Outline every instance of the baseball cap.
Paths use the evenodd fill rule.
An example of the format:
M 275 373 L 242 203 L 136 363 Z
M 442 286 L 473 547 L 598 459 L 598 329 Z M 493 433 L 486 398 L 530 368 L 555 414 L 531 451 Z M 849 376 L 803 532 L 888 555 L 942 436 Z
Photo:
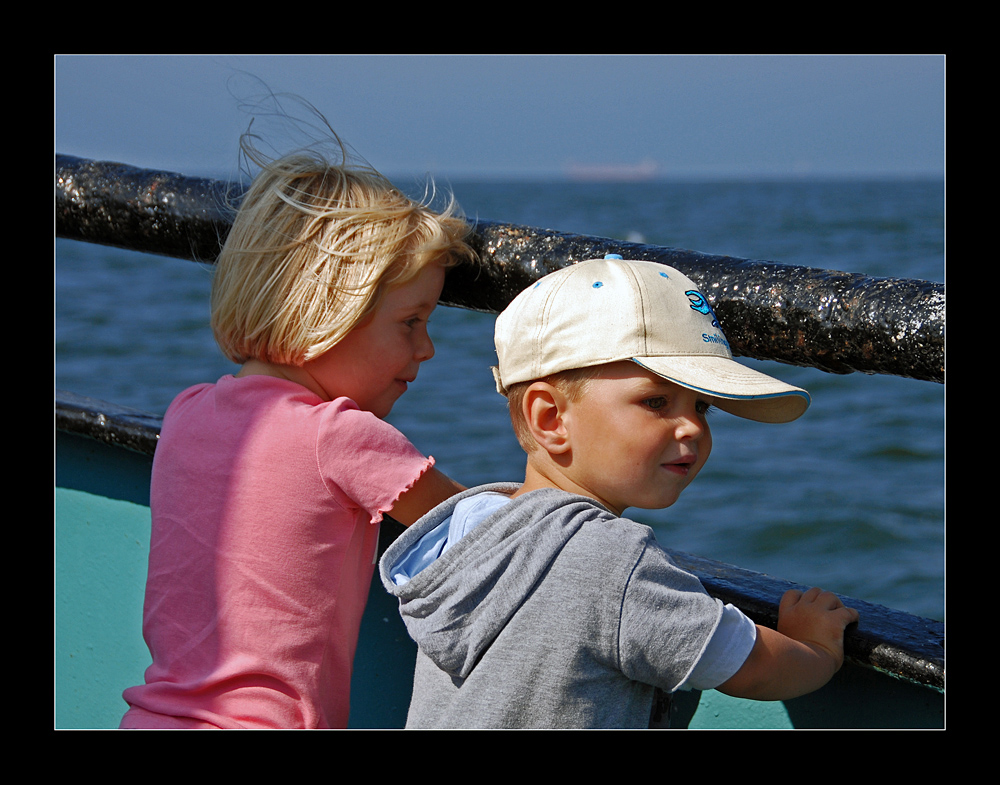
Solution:
M 493 368 L 498 390 L 503 395 L 512 384 L 540 379 L 557 372 L 622 361 L 631 360 L 664 379 L 704 393 L 717 408 L 741 417 L 762 422 L 789 422 L 802 415 L 811 402 L 807 392 L 736 362 L 711 306 L 692 280 L 672 267 L 649 261 L 627 261 L 610 254 L 608 258 L 583 261 L 542 277 L 516 297 L 497 319 L 494 334 L 499 367 Z

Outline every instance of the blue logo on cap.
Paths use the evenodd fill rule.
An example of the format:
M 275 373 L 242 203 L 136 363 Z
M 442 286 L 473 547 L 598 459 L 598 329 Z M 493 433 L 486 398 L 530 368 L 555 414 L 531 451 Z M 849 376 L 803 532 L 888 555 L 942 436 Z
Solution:
M 691 303 L 691 308 L 699 312 L 712 318 L 712 326 L 721 329 L 716 316 L 713 310 L 708 302 L 701 293 L 696 290 L 690 290 L 684 293 L 688 296 Z

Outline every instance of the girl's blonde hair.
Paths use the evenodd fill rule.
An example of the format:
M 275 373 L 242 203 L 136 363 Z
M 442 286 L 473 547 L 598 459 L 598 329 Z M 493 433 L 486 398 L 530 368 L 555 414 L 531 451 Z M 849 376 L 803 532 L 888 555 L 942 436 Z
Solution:
M 298 366 L 325 353 L 377 309 L 386 291 L 414 279 L 427 264 L 438 263 L 447 266 L 476 256 L 466 241 L 470 229 L 451 198 L 441 213 L 404 195 L 376 170 L 365 164 L 349 163 L 345 146 L 333 135 L 344 161 L 331 164 L 324 155 L 312 149 L 267 161 L 254 149 L 249 132 L 240 142 L 245 155 L 261 167 L 240 205 L 215 270 L 211 301 L 213 334 L 224 354 L 238 365 L 254 359 L 277 364 Z

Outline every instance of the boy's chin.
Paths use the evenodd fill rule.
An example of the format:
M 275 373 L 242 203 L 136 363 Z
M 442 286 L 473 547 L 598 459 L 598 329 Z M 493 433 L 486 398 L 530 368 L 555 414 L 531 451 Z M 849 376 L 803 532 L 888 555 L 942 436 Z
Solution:
M 623 507 L 623 513 L 631 508 L 643 510 L 660 510 L 669 508 L 679 500 L 680 493 L 673 496 L 662 499 L 644 500 L 638 500 L 634 502 L 628 503 Z

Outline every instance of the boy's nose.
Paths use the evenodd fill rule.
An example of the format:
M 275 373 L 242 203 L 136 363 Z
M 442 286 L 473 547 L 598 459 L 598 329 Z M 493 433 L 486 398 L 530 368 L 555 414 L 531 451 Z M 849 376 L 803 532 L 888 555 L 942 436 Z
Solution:
M 702 418 L 694 407 L 692 407 L 681 415 L 678 422 L 678 432 L 679 438 L 684 438 L 693 439 L 700 438 L 704 433 L 706 428 Z

